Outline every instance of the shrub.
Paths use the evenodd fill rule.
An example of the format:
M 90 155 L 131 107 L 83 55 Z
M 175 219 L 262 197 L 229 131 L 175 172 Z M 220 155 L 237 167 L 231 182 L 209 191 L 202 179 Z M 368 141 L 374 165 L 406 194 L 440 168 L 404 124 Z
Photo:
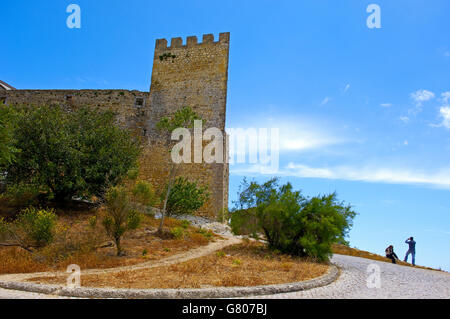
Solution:
M 191 214 L 200 208 L 206 202 L 209 197 L 209 193 L 207 191 L 207 187 L 202 187 L 197 185 L 197 182 L 189 182 L 186 178 L 180 177 L 175 180 L 175 181 L 168 199 L 167 206 L 167 216 L 180 216 L 184 215 Z
M 231 215 L 229 210 L 227 209 L 229 208 L 224 208 L 220 210 L 219 210 L 218 214 L 217 212 L 216 220 L 221 223 L 228 223 L 230 219 Z
M 5 192 L 2 194 L 0 196 L 9 206 L 16 207 L 23 207 L 34 206 L 38 204 L 40 195 L 42 195 L 42 191 L 40 187 L 32 184 L 20 183 L 15 184 L 7 185 Z
M 0 235 L 3 240 L 7 240 L 11 246 L 18 246 L 31 252 L 35 248 L 44 247 L 53 241 L 56 222 L 56 216 L 54 210 L 38 210 L 34 208 L 29 208 L 22 211 L 13 222 L 7 222 L 3 219 L 0 220 Z
M 90 227 L 93 229 L 97 226 L 97 220 L 98 220 L 96 215 L 89 217 L 88 222 Z
M 179 239 L 184 238 L 185 232 L 184 228 L 180 227 L 176 227 L 172 229 L 171 230 L 171 234 L 172 234 L 174 238 Z
M 15 165 L 7 166 L 7 182 L 15 184 L 22 182 L 29 184 L 41 186 L 49 190 L 53 199 L 57 201 L 70 200 L 73 196 L 88 198 L 92 196 L 102 197 L 105 188 L 110 185 L 116 185 L 136 163 L 140 152 L 139 142 L 132 138 L 129 132 L 116 126 L 114 113 L 85 107 L 69 112 L 58 106 L 49 106 L 45 105 L 40 107 L 28 106 L 18 106 L 14 119 L 14 147 L 21 150 L 15 157 Z
M 231 213 L 231 217 L 230 226 L 233 233 L 237 235 L 245 235 L 253 237 L 258 237 L 258 233 L 262 233 L 262 229 L 259 224 L 258 218 L 256 213 L 256 209 L 252 208 L 247 209 L 237 210 Z
M 122 255 L 121 239 L 127 231 L 136 229 L 139 227 L 141 220 L 141 215 L 135 210 L 134 210 L 130 201 L 128 190 L 122 186 L 109 188 L 105 197 L 106 215 L 103 219 L 102 223 L 108 236 L 115 242 L 118 256 Z
M 214 234 L 211 230 L 207 230 L 202 228 L 200 228 L 196 230 L 196 232 L 204 237 L 209 240 L 210 239 L 212 238 Z
M 330 247 L 333 243 L 343 241 L 352 225 L 352 220 L 356 214 L 351 207 L 337 201 L 336 194 L 307 198 L 303 197 L 299 191 L 293 191 L 290 183 L 278 187 L 277 179 L 273 179 L 261 185 L 255 182 L 249 184 L 244 181 L 244 189 L 240 194 L 237 206 L 250 212 L 255 212 L 259 227 L 263 230 L 270 248 L 286 253 L 299 256 L 306 256 L 314 258 L 320 261 L 327 261 L 332 252 Z
M 181 227 L 185 229 L 187 229 L 191 224 L 191 222 L 187 220 L 182 220 L 181 223 Z
M 137 181 L 133 189 L 132 188 L 133 201 L 141 205 L 148 206 L 153 206 L 159 203 L 159 199 L 150 183 L 145 181 Z

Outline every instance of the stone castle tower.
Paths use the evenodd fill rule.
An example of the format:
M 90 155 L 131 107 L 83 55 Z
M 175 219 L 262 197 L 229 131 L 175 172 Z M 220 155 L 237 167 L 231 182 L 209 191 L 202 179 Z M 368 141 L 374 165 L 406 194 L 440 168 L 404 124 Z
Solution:
M 202 129 L 215 127 L 222 131 L 225 137 L 226 106 L 230 33 L 221 33 L 217 42 L 212 34 L 204 35 L 200 43 L 195 36 L 188 37 L 184 45 L 182 38 L 172 38 L 169 46 L 166 39 L 157 40 L 155 48 L 150 92 L 119 90 L 8 90 L 0 91 L 0 100 L 8 104 L 59 104 L 70 108 L 85 105 L 114 110 L 117 114 L 117 122 L 146 138 L 144 153 L 140 161 L 141 178 L 148 180 L 160 191 L 165 185 L 169 172 L 170 156 L 167 149 L 162 143 L 159 133 L 156 129 L 156 123 L 163 117 L 171 114 L 185 106 L 189 106 L 206 121 Z M 213 217 L 228 206 L 228 174 L 227 154 L 225 151 L 223 163 L 202 163 L 180 164 L 179 174 L 191 180 L 196 180 L 202 185 L 207 185 L 211 196 L 209 202 L 200 210 L 200 214 Z

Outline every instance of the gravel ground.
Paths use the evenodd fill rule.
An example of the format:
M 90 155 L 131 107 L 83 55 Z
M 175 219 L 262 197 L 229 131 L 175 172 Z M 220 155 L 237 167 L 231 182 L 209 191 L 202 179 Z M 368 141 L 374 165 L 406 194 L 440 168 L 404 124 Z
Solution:
M 55 296 L 51 296 L 42 294 L 25 292 L 19 291 L 9 290 L 0 288 L 0 299 L 50 299 L 61 298 L 65 299 L 63 297 Z
M 317 288 L 305 291 L 282 294 L 256 297 L 258 298 L 307 299 L 319 298 L 322 299 L 334 299 L 373 298 L 379 299 L 386 298 L 392 299 L 427 298 L 441 298 L 450 299 L 450 273 L 427 270 L 403 266 L 356 257 L 350 256 L 336 255 L 332 258 L 332 262 L 339 266 L 341 270 L 341 274 L 337 281 L 327 286 Z M 368 271 L 369 264 L 379 266 L 380 273 L 380 288 L 367 288 L 368 277 L 373 278 L 374 270 Z
M 208 229 L 219 235 L 232 236 L 233 236 L 231 229 L 228 225 L 220 223 L 212 219 L 196 216 L 190 215 L 186 215 L 188 216 L 175 217 L 181 220 L 187 220 L 192 223 L 191 224 L 192 226 L 200 228 Z M 158 212 L 155 214 L 155 218 L 161 218 L 160 214 Z M 241 238 L 241 236 L 234 236 L 237 237 Z
M 255 297 L 258 298 L 281 298 L 285 299 L 308 298 L 334 299 L 369 298 L 388 298 L 392 299 L 401 298 L 450 298 L 450 274 L 444 272 L 440 272 L 395 265 L 351 256 L 335 255 L 332 260 L 336 264 L 341 268 L 341 274 L 337 281 L 327 286 L 304 291 L 289 293 Z M 0 289 L 0 298 L 59 298 L 59 297 L 30 293 Z M 380 288 L 367 288 L 367 279 L 370 274 L 367 269 L 369 265 L 374 265 L 379 266 L 380 272 Z

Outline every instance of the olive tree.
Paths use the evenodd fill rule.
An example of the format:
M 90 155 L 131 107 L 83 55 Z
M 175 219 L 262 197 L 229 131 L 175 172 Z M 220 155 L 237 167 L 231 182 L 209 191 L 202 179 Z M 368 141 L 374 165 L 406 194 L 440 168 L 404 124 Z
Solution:
M 192 128 L 195 120 L 201 120 L 200 116 L 196 113 L 189 107 L 184 107 L 177 111 L 170 117 L 163 117 L 157 124 L 157 128 L 161 133 L 165 141 L 167 147 L 170 154 L 175 143 L 172 139 L 172 132 L 179 128 Z M 160 224 L 158 229 L 158 233 L 162 233 L 163 229 L 165 216 L 166 216 L 168 200 L 169 200 L 172 188 L 176 177 L 177 171 L 177 164 L 171 161 L 169 165 L 169 175 L 167 181 L 167 186 L 165 190 L 164 195 L 163 206 L 161 212 L 161 219 Z
M 84 107 L 71 111 L 66 111 L 59 106 L 49 105 L 41 106 L 18 106 L 13 133 L 14 140 L 13 147 L 21 150 L 16 154 L 15 165 L 10 165 L 7 169 L 7 182 L 13 184 L 26 183 L 46 188 L 52 198 L 56 201 L 66 201 L 75 196 L 85 198 L 92 196 L 102 197 L 105 189 L 111 185 L 116 185 L 137 162 L 141 149 L 139 142 L 130 132 L 116 125 L 114 112 Z

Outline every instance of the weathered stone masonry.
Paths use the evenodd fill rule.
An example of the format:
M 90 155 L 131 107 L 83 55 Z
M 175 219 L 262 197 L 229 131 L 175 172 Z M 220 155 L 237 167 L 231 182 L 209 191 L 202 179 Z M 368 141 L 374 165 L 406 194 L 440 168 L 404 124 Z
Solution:
M 156 40 L 150 92 L 119 90 L 16 90 L 0 91 L 0 99 L 8 104 L 57 104 L 72 108 L 85 105 L 114 110 L 117 114 L 118 123 L 145 137 L 147 141 L 143 156 L 140 161 L 141 178 L 148 180 L 158 189 L 162 189 L 167 181 L 170 156 L 156 128 L 156 123 L 163 117 L 172 114 L 177 110 L 185 106 L 191 106 L 205 121 L 204 130 L 210 127 L 218 128 L 225 134 L 226 107 L 229 53 L 229 33 L 221 33 L 218 41 L 214 41 L 214 35 L 203 35 L 203 41 L 199 43 L 196 37 L 188 37 L 184 46 L 181 38 L 173 38 L 169 46 L 166 39 Z M 211 197 L 208 203 L 200 210 L 199 214 L 214 216 L 228 205 L 228 177 L 229 171 L 226 159 L 228 155 L 225 151 L 223 163 L 180 164 L 179 174 L 209 187 Z

